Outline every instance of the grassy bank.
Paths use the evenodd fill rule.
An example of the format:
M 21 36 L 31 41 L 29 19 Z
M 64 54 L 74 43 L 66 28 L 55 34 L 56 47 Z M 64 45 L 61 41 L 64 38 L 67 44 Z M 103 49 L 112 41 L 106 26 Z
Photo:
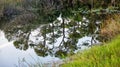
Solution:
M 63 64 L 62 67 L 120 67 L 120 35 L 118 36 L 111 41 L 112 42 L 106 43 L 102 46 L 95 46 L 90 49 L 83 51 L 85 52 L 80 53 L 80 52 L 77 54 L 70 57 L 69 61 L 66 62 L 68 63 Z

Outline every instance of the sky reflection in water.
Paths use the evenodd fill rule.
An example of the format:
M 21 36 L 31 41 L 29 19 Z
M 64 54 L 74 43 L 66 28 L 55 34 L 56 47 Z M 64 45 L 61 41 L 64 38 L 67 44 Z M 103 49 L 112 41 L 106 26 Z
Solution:
M 34 49 L 29 48 L 25 51 L 21 50 L 15 48 L 13 44 L 13 41 L 9 42 L 8 41 L 5 37 L 4 32 L 2 31 L 0 31 L 0 67 L 12 67 L 16 65 L 22 65 L 20 66 L 25 65 L 29 65 L 27 64 L 26 63 L 26 62 L 30 64 L 33 64 L 37 62 L 44 63 L 51 63 L 55 62 L 60 61 L 60 59 L 55 57 L 52 57 L 48 55 L 49 56 L 43 57 L 37 56 L 35 52 L 34 53 Z

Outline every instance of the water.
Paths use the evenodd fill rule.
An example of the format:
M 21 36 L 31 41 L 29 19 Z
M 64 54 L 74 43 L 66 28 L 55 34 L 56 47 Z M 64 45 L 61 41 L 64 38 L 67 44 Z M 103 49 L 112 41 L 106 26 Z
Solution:
M 30 67 L 28 66 L 33 65 L 39 63 L 41 65 L 43 65 L 47 67 L 52 67 L 54 65 L 58 66 L 58 65 L 62 63 L 62 59 L 59 58 L 54 56 L 53 54 L 52 56 L 49 54 L 45 56 L 39 56 L 39 54 L 36 54 L 36 52 L 34 48 L 29 48 L 26 50 L 20 50 L 20 49 L 15 47 L 13 43 L 14 41 L 15 40 L 11 41 L 7 41 L 9 40 L 5 37 L 5 35 L 3 31 L 0 31 L 0 67 L 12 67 L 16 66 L 25 67 Z M 81 47 L 73 52 L 75 53 L 79 50 L 83 50 L 88 48 L 87 46 L 83 46 L 82 43 L 86 41 L 90 41 L 91 39 L 91 37 L 84 36 L 86 37 L 81 38 L 78 40 L 77 47 Z M 36 38 L 35 36 L 39 34 L 39 32 L 37 30 L 39 29 L 35 29 L 35 30 L 31 32 L 29 39 L 31 41 L 35 43 L 39 43 L 39 39 L 41 37 L 37 37 L 38 38 L 36 42 Z M 56 48 L 62 39 L 61 37 L 57 39 L 58 41 L 59 42 L 55 43 Z M 60 49 L 54 49 L 53 52 L 58 50 Z M 47 46 L 50 48 L 53 46 L 49 45 Z M 41 40 L 43 38 L 40 39 Z
M 24 64 L 24 67 L 29 66 L 29 64 L 34 64 L 40 62 L 38 63 L 44 64 L 51 63 L 55 63 L 59 61 L 60 62 L 62 61 L 58 58 L 53 56 L 53 57 L 49 55 L 45 57 L 41 57 L 36 54 L 34 50 L 35 49 L 29 48 L 25 51 L 21 50 L 15 48 L 13 44 L 14 41 L 10 41 L 10 43 L 7 39 L 6 37 L 5 39 L 5 35 L 3 31 L 0 31 L 0 67 L 13 67 L 17 65 L 18 67 L 20 65 L 22 67 Z
M 63 63 L 63 58 L 64 58 L 68 55 L 72 55 L 76 53 L 80 50 L 82 50 L 90 48 L 89 46 L 90 46 L 95 43 L 99 43 L 99 41 L 95 39 L 99 36 L 97 36 L 97 32 L 99 31 L 99 27 L 94 25 L 99 24 L 100 23 L 93 23 L 89 21 L 91 20 L 84 17 L 83 16 L 83 21 L 74 23 L 69 19 L 65 19 L 64 26 L 63 24 L 63 20 L 60 15 L 60 17 L 56 18 L 58 19 L 56 22 L 56 20 L 52 23 L 38 25 L 30 24 L 23 25 L 12 23 L 7 23 L 0 26 L 2 26 L 0 32 L 0 67 L 16 67 L 14 66 L 23 67 L 31 67 L 29 66 L 37 67 L 33 65 L 48 67 L 57 67 L 61 64 Z M 92 25 L 92 30 L 91 27 L 91 23 Z M 85 23 L 82 23 L 83 22 Z

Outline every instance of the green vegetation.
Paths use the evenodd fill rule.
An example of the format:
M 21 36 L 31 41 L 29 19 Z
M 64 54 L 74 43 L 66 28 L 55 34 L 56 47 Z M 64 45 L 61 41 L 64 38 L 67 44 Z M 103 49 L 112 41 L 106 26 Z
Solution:
M 119 52 L 120 46 L 120 35 L 118 36 L 110 42 L 108 43 L 106 43 L 102 46 L 95 46 L 90 49 L 86 50 L 82 52 L 77 53 L 77 54 L 70 57 L 69 61 L 67 61 L 64 65 L 63 63 L 62 67 L 120 67 L 120 50 Z
M 15 38 L 16 37 L 20 38 L 14 42 L 14 46 L 18 49 L 23 50 L 27 50 L 30 46 L 34 48 L 37 55 L 41 56 L 45 56 L 49 54 L 52 54 L 53 50 L 56 48 L 54 44 L 59 37 L 63 36 L 62 40 L 58 47 L 59 49 L 54 55 L 57 57 L 63 57 L 69 56 L 66 54 L 73 54 L 74 50 L 78 49 L 76 44 L 78 41 L 78 39 L 84 36 L 88 36 L 92 37 L 91 41 L 91 45 L 93 40 L 94 41 L 98 38 L 94 35 L 99 35 L 98 39 L 102 42 L 110 41 L 112 38 L 119 34 L 120 34 L 120 23 L 119 24 L 120 20 L 119 21 L 120 15 L 120 0 L 0 0 L 0 30 L 4 30 L 6 37 L 9 41 Z M 119 43 L 120 36 L 117 37 L 117 38 L 108 44 L 106 44 L 103 46 L 97 46 L 93 47 L 89 50 L 87 50 L 81 53 L 79 53 L 69 58 L 73 61 L 71 61 L 64 65 L 62 66 L 69 67 L 85 67 L 108 67 L 117 65 L 120 66 L 118 63 L 120 62 L 119 55 L 120 54 L 118 50 L 120 41 Z M 31 33 L 34 29 L 39 27 L 40 25 L 40 33 L 42 37 L 43 35 L 43 41 L 42 41 L 38 44 L 28 44 L 29 40 L 29 37 Z M 48 49 L 48 47 L 46 47 L 47 42 L 49 42 L 49 44 L 53 45 L 53 48 Z M 61 16 L 62 21 L 58 20 L 57 21 L 58 16 Z M 67 38 L 66 32 L 68 33 L 68 37 Z M 97 22 L 103 22 L 101 23 L 95 23 Z M 70 22 L 65 22 L 68 20 Z M 20 32 L 19 36 L 17 34 Z M 64 40 L 69 39 L 66 41 Z M 87 45 L 86 43 L 83 44 Z M 35 39 L 38 40 L 38 39 L 39 38 Z M 67 31 L 65 30 L 68 29 Z

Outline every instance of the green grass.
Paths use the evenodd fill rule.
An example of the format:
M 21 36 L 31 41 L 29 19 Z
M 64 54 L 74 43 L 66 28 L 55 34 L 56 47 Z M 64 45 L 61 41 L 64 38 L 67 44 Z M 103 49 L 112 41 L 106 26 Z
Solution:
M 112 42 L 106 43 L 102 46 L 95 46 L 90 49 L 86 50 L 82 52 L 80 52 L 75 55 L 71 56 L 69 60 L 64 64 L 63 63 L 62 67 L 120 67 L 120 35 L 118 36 L 111 41 Z

